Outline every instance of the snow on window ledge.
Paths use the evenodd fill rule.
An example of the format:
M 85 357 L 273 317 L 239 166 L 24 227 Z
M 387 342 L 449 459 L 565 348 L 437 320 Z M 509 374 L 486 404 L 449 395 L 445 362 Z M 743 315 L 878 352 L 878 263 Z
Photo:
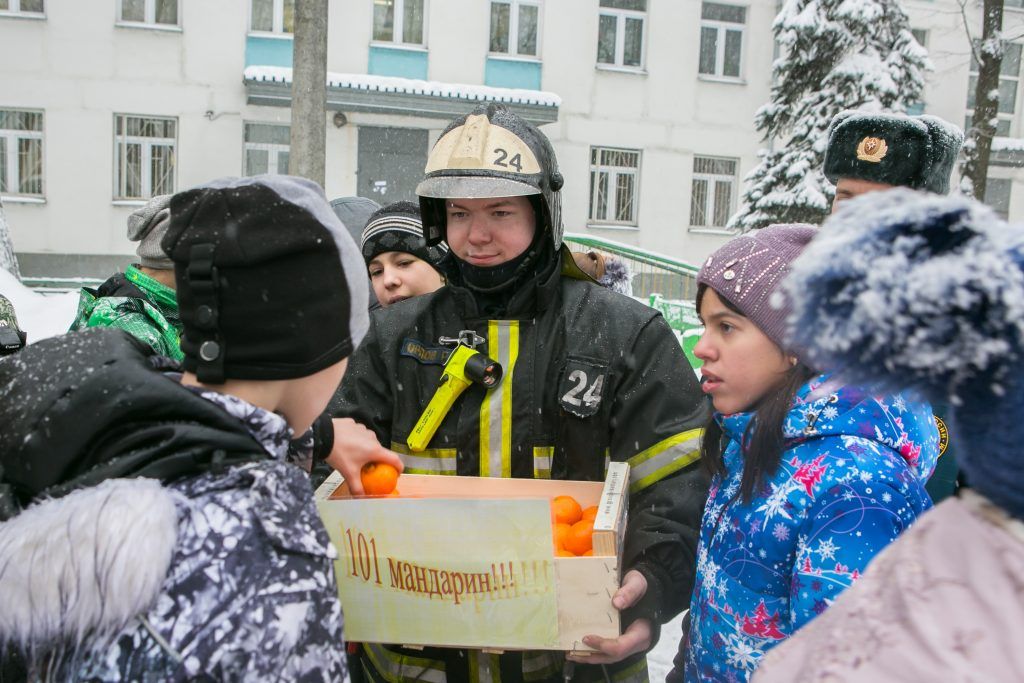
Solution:
M 45 197 L 20 195 L 5 195 L 0 195 L 0 202 L 6 205 L 9 204 L 38 204 L 40 205 L 48 203 Z
M 21 11 L 16 12 L 10 11 L 0 10 L 0 18 L 28 19 L 29 20 L 46 20 L 46 13 L 25 12 Z
M 747 81 L 743 78 L 720 76 L 705 74 L 698 74 L 698 80 L 702 81 L 735 85 L 747 85 Z
M 247 33 L 247 37 L 266 38 L 284 40 L 293 40 L 293 33 L 278 33 L 266 31 L 256 31 L 252 30 Z
M 426 45 L 413 43 L 402 43 L 387 41 L 375 41 L 371 40 L 370 45 L 372 47 L 392 49 L 413 52 L 427 53 L 429 51 Z
M 613 230 L 620 231 L 628 231 L 635 232 L 639 231 L 639 226 L 633 225 L 595 222 L 591 221 L 586 223 L 587 229 Z
M 494 52 L 490 52 L 486 55 L 488 59 L 515 62 L 542 63 L 542 59 L 538 56 L 526 55 L 515 55 L 506 53 Z
M 140 22 L 124 21 L 116 21 L 115 26 L 120 28 L 141 29 L 145 29 L 166 32 L 179 33 L 183 32 L 182 27 L 178 25 L 162 24 Z
M 145 206 L 148 202 L 148 200 L 142 199 L 115 199 L 111 201 L 113 206 L 138 207 Z
M 618 65 L 610 64 L 596 63 L 596 69 L 602 71 L 624 73 L 647 76 L 649 72 L 643 67 L 629 67 Z
M 708 235 L 733 237 L 739 234 L 737 231 L 722 227 L 694 226 L 689 226 L 687 231 L 692 234 L 704 234 Z
M 997 136 L 992 139 L 991 148 L 992 151 L 1020 152 L 1024 152 L 1024 138 L 1019 138 L 1003 137 Z

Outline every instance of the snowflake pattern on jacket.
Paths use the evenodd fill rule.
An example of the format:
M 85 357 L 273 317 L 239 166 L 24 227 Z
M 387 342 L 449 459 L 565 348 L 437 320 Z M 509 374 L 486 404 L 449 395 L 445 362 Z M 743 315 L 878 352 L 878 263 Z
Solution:
M 283 418 L 231 396 L 189 387 L 243 422 L 250 433 L 273 458 L 164 484 L 178 495 L 178 537 L 170 572 L 155 606 L 116 638 L 110 646 L 76 667 L 75 680 L 128 681 L 214 680 L 225 681 L 253 681 L 276 680 L 322 682 L 342 681 L 347 678 L 342 613 L 332 566 L 337 556 L 314 506 L 308 476 L 286 460 L 291 431 Z
M 739 498 L 743 460 L 740 445 L 753 413 L 715 414 L 727 440 L 723 456 L 727 474 L 713 481 L 702 522 L 696 582 L 691 605 L 685 672 L 687 681 L 747 681 L 763 654 L 826 609 L 837 596 L 860 576 L 871 559 L 932 505 L 923 487 L 938 458 L 938 433 L 930 406 L 901 395 L 877 396 L 820 375 L 800 388 L 784 423 L 785 448 L 778 471 L 766 478 L 762 490 L 746 505 Z

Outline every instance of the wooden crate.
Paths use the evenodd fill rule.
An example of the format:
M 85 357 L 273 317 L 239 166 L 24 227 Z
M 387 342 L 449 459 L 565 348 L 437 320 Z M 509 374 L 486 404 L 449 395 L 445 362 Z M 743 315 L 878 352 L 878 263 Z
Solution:
M 316 490 L 318 508 L 339 555 L 335 569 L 345 615 L 346 640 L 422 646 L 588 651 L 581 638 L 588 634 L 617 638 L 620 632 L 619 613 L 610 605 L 621 576 L 620 560 L 626 520 L 629 467 L 624 463 L 611 463 L 605 482 L 402 475 L 399 480 L 400 497 L 353 497 L 337 473 Z M 600 506 L 594 526 L 594 557 L 555 557 L 552 538 L 550 500 L 557 495 L 571 495 L 585 507 Z

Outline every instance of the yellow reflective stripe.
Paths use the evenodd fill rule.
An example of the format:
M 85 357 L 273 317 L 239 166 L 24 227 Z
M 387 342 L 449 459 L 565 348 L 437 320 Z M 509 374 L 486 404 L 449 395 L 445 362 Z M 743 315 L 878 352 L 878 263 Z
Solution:
M 425 681 L 429 683 L 446 683 L 446 669 L 443 661 L 401 654 L 390 650 L 386 646 L 368 643 L 363 643 L 363 652 L 371 665 L 380 676 L 390 683 L 411 683 L 417 681 Z
M 469 650 L 469 679 L 471 683 L 500 683 L 501 679 L 500 670 L 499 656 L 494 654 L 488 653 L 478 650 Z
M 533 447 L 534 471 L 534 479 L 550 479 L 554 451 L 554 447 L 548 446 L 544 447 Z
M 523 652 L 522 672 L 524 681 L 533 681 L 550 679 L 558 675 L 565 661 L 564 655 L 560 652 L 540 651 Z
M 491 443 L 491 404 L 497 392 L 493 390 L 487 390 L 480 407 L 479 416 L 479 475 L 483 477 L 492 476 Z M 500 362 L 498 355 L 499 344 L 496 321 L 489 321 L 487 338 L 488 348 L 487 352 L 490 357 Z M 501 384 L 508 378 L 503 376 Z
M 512 427 L 511 423 L 512 407 L 512 385 L 515 361 L 518 355 L 519 338 L 519 321 L 488 321 L 488 354 L 503 367 L 503 378 L 497 388 L 487 391 L 480 407 L 479 446 L 480 476 L 499 477 L 511 477 Z
M 630 466 L 630 492 L 634 493 L 697 461 L 700 456 L 700 444 L 704 429 L 693 429 L 668 437 L 627 460 Z
M 448 448 L 428 449 L 418 453 L 412 453 L 405 443 L 391 442 L 391 449 L 400 455 L 405 467 L 404 472 L 411 474 L 455 475 L 457 471 L 457 450 Z
M 646 657 L 642 657 L 636 662 L 620 670 L 611 672 L 611 679 L 617 683 L 647 683 L 649 680 L 649 676 Z
M 513 404 L 512 392 L 514 371 L 519 351 L 519 321 L 511 321 L 508 326 L 507 365 L 502 366 L 508 369 L 501 387 L 502 394 L 501 409 L 501 427 L 502 431 L 501 444 L 502 477 L 512 477 L 512 426 Z

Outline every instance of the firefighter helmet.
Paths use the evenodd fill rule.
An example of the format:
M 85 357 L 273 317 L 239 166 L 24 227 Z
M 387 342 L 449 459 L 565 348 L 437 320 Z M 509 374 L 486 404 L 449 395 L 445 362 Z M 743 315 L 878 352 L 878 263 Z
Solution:
M 560 196 L 563 179 L 557 168 L 555 155 L 547 136 L 499 103 L 479 106 L 470 113 L 453 121 L 440 136 L 428 156 L 424 179 L 418 186 L 425 239 L 430 246 L 446 239 L 446 216 L 445 199 L 468 198 L 489 198 L 539 195 L 537 229 L 549 233 L 556 249 L 561 245 L 563 229 L 561 221 Z

